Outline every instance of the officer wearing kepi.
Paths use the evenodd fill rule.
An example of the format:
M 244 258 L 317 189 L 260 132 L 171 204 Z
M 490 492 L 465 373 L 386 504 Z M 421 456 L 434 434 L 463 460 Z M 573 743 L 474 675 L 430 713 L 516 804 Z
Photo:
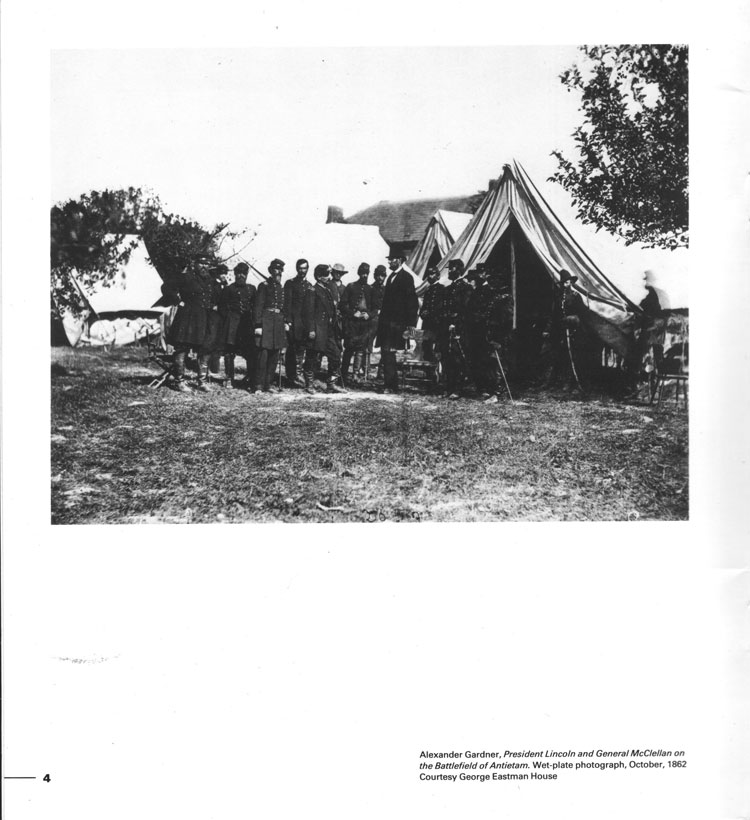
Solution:
M 450 284 L 446 286 L 443 296 L 443 309 L 439 325 L 439 343 L 446 384 L 446 396 L 450 399 L 458 399 L 460 386 L 467 363 L 462 338 L 467 301 L 473 289 L 464 277 L 464 262 L 458 258 L 448 263 Z
M 285 322 L 284 311 L 284 297 L 281 279 L 285 263 L 278 258 L 272 260 L 269 266 L 269 279 L 259 285 L 254 311 L 255 342 L 258 356 L 253 391 L 261 390 L 265 393 L 281 391 L 273 382 L 278 364 L 280 352 L 286 345 L 286 333 L 291 327 Z
M 422 328 L 424 332 L 423 352 L 426 360 L 435 361 L 435 350 L 438 336 L 440 319 L 442 312 L 445 286 L 439 283 L 439 272 L 435 266 L 429 266 L 425 278 L 429 285 L 424 294 L 422 304 L 419 315 L 422 321 Z
M 325 354 L 328 362 L 327 393 L 346 392 L 336 384 L 340 377 L 341 349 L 337 304 L 330 288 L 331 274 L 329 266 L 325 264 L 318 264 L 314 270 L 315 285 L 306 293 L 303 308 L 303 327 L 308 340 L 304 366 L 305 389 L 306 393 L 315 393 L 314 382 L 315 373 L 319 370 L 322 358 Z
M 235 358 L 237 354 L 246 358 L 246 367 L 245 387 L 250 385 L 255 358 L 253 340 L 253 311 L 256 295 L 256 288 L 246 283 L 250 266 L 240 261 L 234 268 L 234 282 L 223 289 L 219 298 L 219 313 L 221 320 L 218 342 L 220 348 L 224 350 L 225 373 L 230 384 L 234 385 L 235 371 Z
M 296 265 L 297 275 L 284 284 L 284 314 L 290 329 L 287 335 L 287 346 L 285 358 L 285 368 L 288 381 L 294 385 L 303 386 L 302 375 L 306 345 L 306 338 L 304 332 L 302 320 L 302 313 L 305 294 L 313 287 L 306 279 L 309 268 L 309 263 L 307 259 L 298 259 Z

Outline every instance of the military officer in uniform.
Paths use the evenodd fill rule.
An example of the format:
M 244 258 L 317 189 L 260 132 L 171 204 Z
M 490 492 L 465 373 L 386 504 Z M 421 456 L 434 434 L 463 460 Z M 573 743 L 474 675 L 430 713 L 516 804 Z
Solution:
M 470 296 L 467 304 L 465 324 L 468 350 L 472 368 L 472 373 L 477 391 L 486 401 L 496 402 L 503 393 L 505 386 L 512 318 L 511 298 L 507 289 L 502 287 L 502 280 L 498 273 L 489 273 L 483 266 L 479 266 L 475 276 L 476 288 Z
M 302 319 L 304 331 L 307 338 L 307 347 L 304 364 L 305 392 L 315 393 L 314 382 L 315 374 L 319 370 L 322 357 L 326 356 L 328 363 L 327 392 L 334 393 L 344 392 L 336 383 L 340 378 L 341 348 L 337 305 L 330 288 L 331 274 L 329 266 L 324 264 L 317 264 L 314 270 L 315 285 L 306 292 L 303 305 Z
M 305 294 L 313 287 L 306 278 L 309 270 L 309 263 L 307 259 L 298 259 L 296 263 L 296 276 L 284 283 L 284 314 L 290 329 L 287 335 L 287 345 L 285 359 L 285 365 L 286 377 L 290 383 L 299 386 L 303 385 L 302 375 L 306 345 L 306 339 L 303 328 L 302 313 Z
M 234 282 L 223 289 L 219 298 L 219 314 L 221 322 L 217 346 L 224 351 L 224 359 L 225 373 L 230 385 L 234 385 L 235 371 L 235 358 L 238 353 L 246 359 L 246 367 L 245 387 L 252 384 L 252 374 L 255 358 L 253 339 L 253 311 L 256 295 L 256 288 L 246 283 L 250 266 L 241 261 L 234 267 Z
M 222 319 L 217 311 L 212 311 L 209 315 L 209 324 L 206 343 L 207 348 L 210 352 L 209 359 L 209 382 L 214 381 L 224 382 L 225 377 L 221 371 L 223 347 L 220 337 Z M 221 263 L 211 268 L 211 273 L 213 281 L 214 298 L 218 306 L 222 295 L 229 283 L 228 267 Z
M 546 383 L 548 387 L 561 386 L 567 389 L 580 389 L 578 374 L 573 361 L 574 349 L 573 338 L 581 323 L 580 316 L 585 310 L 582 298 L 572 287 L 578 279 L 566 270 L 562 268 L 559 273 L 559 281 L 554 287 L 553 308 L 543 333 L 544 344 L 542 354 L 548 363 L 548 372 Z
M 347 386 L 349 379 L 349 367 L 354 357 L 352 381 L 358 381 L 370 335 L 370 319 L 372 311 L 372 289 L 367 283 L 370 270 L 369 264 L 362 262 L 357 269 L 358 280 L 345 287 L 339 306 L 343 324 L 344 346 L 342 373 L 343 384 Z
M 284 309 L 284 296 L 281 280 L 285 262 L 274 258 L 268 267 L 270 278 L 259 285 L 254 310 L 254 329 L 257 358 L 253 392 L 260 390 L 264 392 L 279 392 L 280 388 L 273 384 L 275 372 L 278 364 L 280 351 L 286 346 L 286 333 L 289 329 L 289 325 L 285 323 Z
M 443 308 L 439 326 L 439 344 L 446 385 L 446 396 L 450 399 L 458 399 L 460 387 L 464 371 L 468 364 L 462 341 L 462 336 L 465 318 L 466 304 L 473 289 L 464 277 L 464 265 L 461 259 L 450 260 L 448 274 L 450 281 L 443 294 Z
M 211 274 L 206 266 L 206 256 L 200 256 L 189 263 L 187 267 L 180 277 L 177 285 L 179 304 L 174 320 L 170 328 L 168 342 L 174 346 L 173 369 L 176 390 L 183 392 L 188 390 L 185 380 L 185 363 L 187 354 L 192 348 L 198 356 L 198 375 L 197 390 L 208 392 L 208 368 L 211 349 L 214 340 L 210 335 L 213 319 L 217 314 L 216 292 Z
M 429 285 L 424 294 L 421 308 L 419 314 L 422 321 L 422 327 L 424 334 L 423 349 L 425 360 L 435 361 L 436 345 L 445 286 L 439 283 L 439 272 L 435 266 L 429 266 L 425 278 Z
M 337 305 L 341 299 L 346 286 L 342 283 L 342 277 L 348 273 L 344 265 L 340 263 L 335 263 L 331 269 L 331 278 L 329 285 L 334 293 Z

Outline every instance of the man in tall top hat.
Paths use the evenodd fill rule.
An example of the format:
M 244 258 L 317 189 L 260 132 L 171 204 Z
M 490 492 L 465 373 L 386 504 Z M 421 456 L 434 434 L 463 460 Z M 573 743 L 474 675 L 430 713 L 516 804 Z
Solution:
M 344 347 L 342 370 L 342 376 L 345 387 L 349 380 L 349 367 L 354 357 L 354 370 L 353 381 L 358 381 L 358 376 L 363 364 L 363 360 L 369 341 L 370 318 L 372 309 L 371 305 L 372 289 L 367 283 L 370 270 L 369 264 L 363 262 L 359 265 L 357 273 L 358 277 L 357 281 L 346 286 L 339 305 L 343 325 Z
M 234 382 L 235 372 L 235 358 L 237 354 L 244 357 L 247 365 L 245 383 L 248 387 L 251 383 L 255 360 L 253 311 L 256 295 L 256 288 L 246 282 L 250 266 L 243 262 L 239 262 L 234 269 L 234 282 L 223 289 L 219 298 L 219 314 L 221 322 L 218 338 L 218 345 L 224 352 L 225 374 L 231 386 Z
M 309 263 L 307 259 L 298 259 L 296 263 L 296 276 L 286 281 L 284 285 L 284 314 L 290 329 L 287 335 L 287 345 L 285 359 L 285 365 L 286 375 L 289 382 L 299 386 L 303 384 L 302 375 L 307 339 L 303 329 L 302 314 L 305 294 L 313 287 L 306 277 L 309 270 Z
M 408 340 L 404 339 L 406 329 L 415 327 L 419 306 L 412 274 L 404 269 L 405 253 L 398 251 L 393 251 L 388 258 L 391 273 L 386 281 L 381 310 L 379 317 L 376 344 L 380 346 L 384 373 L 384 393 L 398 393 L 398 377 L 396 365 L 396 351 L 408 349 Z
M 340 378 L 341 348 L 337 305 L 330 288 L 331 273 L 328 265 L 318 263 L 314 270 L 315 285 L 305 293 L 302 316 L 302 322 L 307 341 L 307 348 L 304 364 L 305 391 L 309 393 L 315 393 L 314 382 L 315 374 L 319 370 L 322 357 L 326 356 L 328 363 L 327 392 L 334 393 L 344 392 L 336 383 Z
M 253 391 L 279 392 L 280 388 L 273 385 L 274 375 L 278 364 L 280 351 L 286 346 L 286 333 L 290 326 L 285 322 L 284 309 L 284 297 L 281 279 L 285 263 L 279 259 L 273 259 L 268 267 L 270 278 L 259 285 L 254 310 L 254 325 L 255 343 L 257 350 L 257 361 Z

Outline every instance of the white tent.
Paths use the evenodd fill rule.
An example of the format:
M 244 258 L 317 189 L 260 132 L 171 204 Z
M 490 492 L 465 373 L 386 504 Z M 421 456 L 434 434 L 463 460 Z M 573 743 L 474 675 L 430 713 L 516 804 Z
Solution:
M 71 277 L 85 307 L 80 314 L 66 312 L 61 316 L 63 328 L 70 344 L 74 346 L 93 345 L 125 345 L 159 330 L 159 316 L 165 309 L 153 307 L 161 296 L 162 279 L 150 261 L 143 241 L 139 236 L 126 235 L 122 241 L 122 246 L 134 245 L 127 262 L 118 269 L 114 278 L 87 286 L 73 273 Z
M 437 264 L 441 261 L 472 219 L 471 214 L 457 212 L 438 209 L 430 220 L 422 238 L 409 257 L 408 264 L 415 275 L 422 279 L 429 264 Z

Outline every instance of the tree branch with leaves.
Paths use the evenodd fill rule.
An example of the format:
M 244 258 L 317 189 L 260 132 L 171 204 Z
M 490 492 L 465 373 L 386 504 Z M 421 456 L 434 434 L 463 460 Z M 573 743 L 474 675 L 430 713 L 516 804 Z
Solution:
M 646 247 L 675 249 L 688 246 L 688 48 L 680 45 L 621 45 L 617 46 L 582 46 L 579 62 L 561 74 L 560 79 L 569 91 L 580 93 L 583 122 L 572 134 L 578 153 L 575 159 L 566 158 L 561 151 L 553 151 L 559 168 L 550 178 L 571 194 L 579 219 L 623 238 L 627 244 L 640 243 Z

